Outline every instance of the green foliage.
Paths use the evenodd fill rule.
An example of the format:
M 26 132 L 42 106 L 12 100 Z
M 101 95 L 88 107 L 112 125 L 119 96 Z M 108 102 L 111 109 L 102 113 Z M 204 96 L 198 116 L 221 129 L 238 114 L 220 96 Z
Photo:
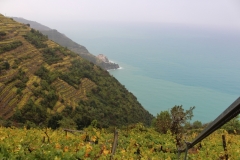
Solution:
M 39 76 L 41 79 L 48 80 L 49 78 L 49 71 L 43 66 L 41 66 L 35 73 L 35 75 Z
M 0 36 L 6 36 L 6 32 L 2 31 L 0 31 Z
M 0 118 L 0 127 L 11 127 L 12 126 L 12 122 L 9 120 L 3 119 L 1 116 Z M 1 154 L 1 150 L 0 152 Z
M 41 66 L 35 73 L 35 75 L 39 76 L 40 78 L 46 81 L 49 85 L 58 77 L 59 73 L 55 72 L 51 72 L 43 66 Z
M 26 123 L 25 121 L 24 126 L 28 129 L 32 128 L 36 128 L 37 127 L 35 123 L 31 121 L 26 120 Z
M 26 123 L 26 122 L 30 123 L 30 122 L 38 125 L 46 120 L 47 116 L 47 114 L 46 107 L 40 106 L 41 105 L 36 105 L 32 99 L 29 99 L 26 105 L 24 105 L 22 109 L 16 111 L 13 117 L 13 120 L 18 122 L 21 123 Z
M 98 123 L 97 120 L 93 120 L 91 123 L 91 126 L 95 128 L 97 128 Z
M 70 85 L 76 88 L 78 88 L 78 86 L 80 83 L 80 79 L 83 78 L 88 78 L 92 80 L 93 80 L 92 74 L 95 74 L 92 69 L 93 67 L 93 65 L 85 60 L 80 60 L 76 59 L 71 62 L 72 64 L 73 65 L 69 68 L 70 72 L 62 73 L 61 74 L 59 78 L 60 78 L 65 81 Z
M 195 129 L 202 128 L 202 123 L 199 121 L 194 121 L 192 125 L 193 128 Z
M 22 90 L 19 88 L 18 88 L 16 93 L 20 95 L 22 95 Z
M 190 122 L 186 122 L 184 126 L 185 130 L 192 129 L 192 124 Z
M 11 65 L 7 62 L 4 62 L 3 69 L 8 70 L 9 70 L 10 66 Z
M 150 125 L 152 119 L 148 116 L 151 115 L 143 109 L 139 103 L 135 103 L 136 98 L 124 88 L 119 87 L 117 86 L 121 84 L 113 78 L 109 76 L 108 72 L 103 71 L 104 73 L 97 74 L 97 73 L 93 71 L 93 65 L 84 60 L 73 60 L 68 72 L 58 74 L 53 72 L 51 72 L 44 67 L 41 67 L 34 73 L 41 78 L 40 84 L 41 88 L 37 88 L 37 89 L 33 91 L 35 97 L 42 97 L 41 105 L 52 109 L 59 97 L 55 94 L 56 90 L 50 85 L 58 76 L 69 84 L 73 86 L 78 89 L 80 83 L 80 79 L 88 77 L 91 80 L 96 83 L 99 87 L 96 88 L 87 93 L 88 97 L 88 101 L 81 101 L 74 112 L 69 109 L 73 107 L 66 107 L 63 112 L 59 113 L 59 117 L 72 118 L 76 124 L 78 129 L 81 129 L 90 125 L 93 120 L 98 120 L 98 127 L 108 127 L 112 125 L 121 126 L 127 123 L 131 124 L 132 123 L 143 122 L 148 125 Z M 56 122 L 57 121 L 49 118 L 49 122 L 43 122 L 45 123 L 49 123 L 49 127 L 59 127 Z M 47 92 L 43 91 L 46 90 Z
M 16 60 L 15 58 L 14 63 L 12 67 L 14 69 L 18 68 L 18 67 L 21 62 L 21 60 L 17 59 Z
M 71 72 L 72 73 L 61 73 L 59 77 L 61 79 L 68 83 L 70 85 L 76 88 L 78 88 L 78 86 L 80 83 L 80 78 L 79 78 L 76 76 Z
M 114 78 L 109 75 L 109 73 L 99 68 L 99 72 L 95 72 L 93 69 L 93 65 L 85 60 L 81 59 L 77 59 L 72 61 L 72 65 L 69 69 L 69 71 L 63 73 L 55 71 L 51 72 L 42 65 L 35 73 L 41 80 L 39 84 L 33 82 L 34 89 L 32 90 L 34 97 L 41 98 L 40 105 L 44 108 L 50 108 L 52 110 L 59 98 L 55 88 L 51 85 L 58 77 L 62 79 L 71 85 L 78 89 L 82 78 L 88 78 L 95 83 L 97 87 L 87 92 L 88 99 L 83 101 L 83 100 L 76 106 L 74 112 L 71 107 L 65 107 L 65 109 L 54 118 L 49 117 L 42 121 L 43 124 L 47 124 L 48 126 L 53 128 L 60 127 L 58 121 L 64 118 L 71 118 L 76 123 L 77 129 L 82 129 L 90 125 L 93 120 L 98 120 L 97 127 L 122 126 L 126 124 L 130 124 L 140 122 L 142 122 L 147 125 L 150 125 L 152 120 L 152 116 L 146 111 L 132 94 Z M 30 119 L 25 118 L 24 122 L 29 121 L 38 124 L 38 122 L 34 122 Z M 21 94 L 21 90 L 18 90 L 17 94 Z M 66 105 L 64 101 L 60 101 L 65 105 Z M 19 88 L 23 89 L 19 84 Z M 61 53 L 63 52 L 59 50 Z
M 221 127 L 226 130 L 230 133 L 232 133 L 236 132 L 240 133 L 240 118 L 239 120 L 240 116 L 239 115 L 237 116 L 236 117 L 232 119 L 223 126 Z
M 78 128 L 77 127 L 77 125 L 73 119 L 69 118 L 64 118 L 60 120 L 59 119 L 58 123 L 61 128 L 74 129 Z
M 192 120 L 191 119 L 193 116 L 193 109 L 196 107 L 190 107 L 190 109 L 185 111 L 184 110 L 182 107 L 183 106 L 173 106 L 175 107 L 171 108 L 170 113 L 167 111 L 161 111 L 160 114 L 158 114 L 156 119 L 154 123 L 156 131 L 166 134 L 169 129 L 174 136 L 175 134 L 176 146 L 178 147 L 182 147 L 183 143 L 183 135 L 185 131 L 185 130 L 183 129 L 187 127 L 184 125 L 189 125 L 188 120 Z M 198 122 L 195 123 L 198 124 Z
M 52 85 L 51 87 L 51 83 L 58 77 L 58 74 L 56 73 L 52 73 L 44 67 L 42 65 L 35 73 L 35 75 L 39 76 L 42 80 L 41 79 L 40 84 L 41 88 L 39 89 L 33 90 L 33 92 L 34 96 L 38 97 L 42 97 L 40 104 L 46 108 L 48 108 L 53 109 L 53 108 L 58 100 L 58 96 L 57 96 L 55 88 Z M 35 82 L 32 84 L 36 87 L 40 86 L 39 85 L 39 84 Z M 17 87 L 22 89 L 22 88 L 18 85 Z M 46 120 L 43 121 L 46 122 Z
M 4 39 L 5 37 L 3 36 L 6 36 L 6 32 L 2 31 L 0 31 L 0 41 Z
M 93 64 L 90 64 L 85 61 L 74 60 L 76 61 L 72 61 L 72 66 L 70 69 L 71 75 L 77 79 L 75 80 L 86 77 L 95 83 L 98 87 L 91 90 L 88 94 L 88 101 L 84 101 L 84 102 L 80 104 L 80 107 L 85 110 L 84 112 L 88 113 L 88 117 L 90 117 L 90 122 L 95 119 L 98 120 L 100 127 L 107 127 L 111 125 L 121 126 L 127 123 L 129 124 L 138 122 L 142 122 L 145 124 L 150 125 L 153 117 L 147 112 L 143 111 L 143 107 L 138 103 L 136 98 L 121 85 L 114 77 L 110 76 L 108 72 L 100 69 L 98 73 L 93 71 Z M 109 118 L 112 121 L 108 121 Z
M 24 35 L 24 38 L 32 44 L 37 48 L 46 48 L 47 46 L 47 44 L 43 43 L 48 40 L 47 36 L 45 36 L 40 32 L 36 30 L 32 29 L 31 30 L 29 33 L 28 31 L 26 35 Z
M 15 87 L 19 88 L 21 90 L 25 89 L 26 85 L 26 83 L 27 83 L 29 79 L 26 75 L 24 71 L 20 68 L 18 74 L 18 76 L 17 74 L 15 78 L 14 76 L 14 80 L 21 80 L 17 82 L 19 83 L 16 83 Z
M 73 107 L 67 106 L 60 115 L 63 117 L 67 117 L 73 119 L 76 124 L 77 129 L 83 129 L 84 127 L 88 127 L 91 123 L 92 119 L 96 117 L 97 116 L 91 115 L 90 115 L 88 110 L 91 108 L 83 106 L 81 107 L 79 106 L 78 105 L 74 111 L 72 108 Z
M 22 42 L 19 40 L 18 40 L 5 44 L 1 44 L 0 47 L 0 54 L 5 53 L 3 52 L 7 52 L 13 50 L 22 45 Z
M 184 128 L 184 124 L 188 121 L 186 120 L 191 120 L 191 119 L 193 116 L 193 109 L 195 109 L 195 107 L 190 107 L 190 109 L 185 111 L 184 110 L 182 107 L 183 106 L 175 106 L 170 110 L 172 121 L 171 130 L 172 134 L 176 135 L 176 146 L 178 147 L 182 147 L 183 145 L 183 140 Z
M 54 90 L 49 90 L 48 94 L 44 94 L 43 98 L 45 98 L 41 101 L 41 105 L 47 107 L 51 109 L 53 109 L 53 108 L 55 105 L 58 99 L 58 97 L 55 92 Z
M 59 121 L 63 119 L 63 116 L 60 114 L 56 113 L 55 115 L 50 116 L 48 120 L 48 124 L 47 127 L 49 128 L 56 129 L 60 127 Z
M 158 131 L 160 133 L 166 134 L 168 130 L 170 130 L 172 122 L 171 116 L 169 112 L 167 111 L 161 111 L 160 114 L 157 114 L 156 122 L 155 123 L 155 127 L 156 131 Z
M 39 85 L 37 82 L 33 82 L 34 87 L 38 87 Z
M 3 61 L 5 62 L 0 63 L 0 74 L 2 70 L 9 70 L 10 69 L 10 65 L 7 61 Z M 0 60 L 0 62 L 1 62 L 1 61 Z
M 44 50 L 43 48 L 43 53 L 44 61 L 50 65 L 58 62 L 61 60 L 62 60 L 62 59 L 59 54 L 60 54 L 59 49 L 60 48 L 53 48 L 55 49 L 51 48 L 45 48 Z

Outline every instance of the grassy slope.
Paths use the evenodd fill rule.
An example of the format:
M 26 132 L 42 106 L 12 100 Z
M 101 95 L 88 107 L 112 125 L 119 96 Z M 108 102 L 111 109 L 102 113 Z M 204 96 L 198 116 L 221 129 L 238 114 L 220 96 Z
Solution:
M 43 48 L 38 48 L 25 39 L 23 36 L 31 33 L 29 27 L 23 24 L 16 22 L 9 18 L 0 15 L 0 32 L 5 33 L 0 39 L 0 48 L 11 44 L 15 41 L 20 41 L 22 45 L 0 54 L 0 64 L 1 68 L 0 79 L 0 117 L 7 119 L 11 118 L 14 114 L 17 108 L 21 110 L 15 118 L 15 120 L 22 120 L 23 123 L 30 121 L 39 124 L 43 123 L 46 125 L 51 117 L 60 113 L 60 118 L 67 117 L 73 118 L 78 125 L 87 125 L 96 118 L 101 126 L 118 125 L 122 125 L 130 123 L 142 122 L 149 125 L 153 116 L 141 106 L 134 95 L 126 90 L 114 77 L 110 76 L 108 72 L 82 58 L 76 54 L 62 47 L 50 40 L 43 40 Z M 35 120 L 43 118 L 43 122 Z M 8 68 L 4 67 L 7 62 Z

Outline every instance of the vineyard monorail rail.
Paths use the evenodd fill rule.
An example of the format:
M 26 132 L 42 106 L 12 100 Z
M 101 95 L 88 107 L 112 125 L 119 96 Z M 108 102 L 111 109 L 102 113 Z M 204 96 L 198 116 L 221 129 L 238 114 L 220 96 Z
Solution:
M 185 152 L 185 160 L 186 160 L 187 156 L 187 151 L 199 142 L 206 138 L 208 136 L 216 130 L 218 129 L 233 118 L 237 116 L 240 112 L 240 97 L 237 99 L 224 111 L 212 122 L 191 142 L 186 142 L 186 148 L 182 150 L 177 151 L 180 152 Z

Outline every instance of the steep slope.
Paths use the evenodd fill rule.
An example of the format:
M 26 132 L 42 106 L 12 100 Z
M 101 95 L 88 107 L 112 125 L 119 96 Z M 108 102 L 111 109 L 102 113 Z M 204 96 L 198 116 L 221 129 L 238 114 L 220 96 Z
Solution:
M 139 122 L 149 125 L 153 116 L 146 111 L 137 100 L 135 96 L 131 93 L 113 77 L 106 71 L 84 59 L 78 55 L 50 40 L 41 33 L 21 23 L 15 22 L 12 18 L 7 18 L 0 14 L 0 116 L 4 119 L 10 119 L 16 123 L 42 125 L 54 128 L 59 127 L 59 121 L 63 124 L 75 125 L 79 129 L 90 124 L 93 120 L 97 120 L 99 126 L 106 127 L 113 125 L 118 126 Z
M 21 18 L 16 17 L 12 17 L 15 21 L 26 24 L 30 24 L 31 28 L 39 30 L 39 31 L 45 35 L 47 35 L 49 39 L 54 41 L 62 46 L 66 47 L 72 51 L 79 54 L 80 56 L 101 67 L 106 70 L 119 68 L 119 65 L 111 62 L 107 63 L 99 59 L 95 56 L 88 52 L 88 50 L 83 46 L 73 41 L 69 38 L 63 34 L 54 29 L 50 29 L 50 28 L 43 25 L 39 23 Z

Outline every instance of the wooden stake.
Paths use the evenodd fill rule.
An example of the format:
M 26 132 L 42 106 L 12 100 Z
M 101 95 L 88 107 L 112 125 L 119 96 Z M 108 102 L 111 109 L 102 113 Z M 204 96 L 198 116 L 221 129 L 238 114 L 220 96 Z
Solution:
M 225 135 L 222 135 L 223 147 L 225 152 L 225 156 L 226 160 L 228 160 L 227 148 L 226 144 Z
M 114 139 L 111 152 L 111 156 L 110 160 L 112 160 L 115 153 L 117 146 L 118 136 L 118 132 L 115 127 L 114 135 Z

